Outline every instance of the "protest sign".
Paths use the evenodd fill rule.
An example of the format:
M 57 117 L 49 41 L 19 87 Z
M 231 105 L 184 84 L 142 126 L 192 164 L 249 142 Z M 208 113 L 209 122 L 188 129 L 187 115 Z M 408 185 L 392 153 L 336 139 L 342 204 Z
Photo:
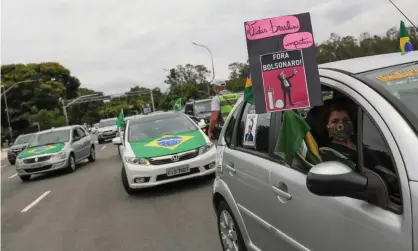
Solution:
M 317 105 L 322 105 L 322 97 L 314 43 L 311 22 L 309 13 L 303 13 L 290 16 L 285 16 L 254 21 L 249 21 L 244 23 L 246 35 L 254 98 L 256 113 L 274 112 L 283 110 L 304 108 Z

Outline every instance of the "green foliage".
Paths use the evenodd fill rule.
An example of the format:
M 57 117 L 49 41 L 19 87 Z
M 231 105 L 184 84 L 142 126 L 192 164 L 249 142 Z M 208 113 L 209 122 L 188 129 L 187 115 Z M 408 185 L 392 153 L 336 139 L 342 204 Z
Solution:
M 63 116 L 62 106 L 59 101 L 60 97 L 68 100 L 85 95 L 97 93 L 93 90 L 81 87 L 80 81 L 67 69 L 58 63 L 48 62 L 36 64 L 19 64 L 1 65 L 1 81 L 6 90 L 17 82 L 37 79 L 39 82 L 21 83 L 6 93 L 14 138 L 19 134 L 37 130 L 32 124 L 38 121 L 43 129 L 65 125 L 66 121 Z M 399 31 L 395 28 L 391 28 L 382 36 L 361 33 L 358 37 L 348 36 L 342 37 L 335 33 L 331 33 L 330 37 L 327 41 L 316 45 L 317 51 L 317 60 L 319 64 L 339 60 L 385 53 L 397 52 L 399 45 Z M 157 110 L 171 110 L 176 100 L 181 97 L 183 104 L 190 99 L 204 99 L 214 95 L 214 88 L 210 85 L 208 95 L 208 85 L 212 75 L 205 65 L 179 65 L 167 72 L 165 83 L 168 85 L 168 90 L 163 94 L 159 88 L 151 89 Z M 97 123 L 101 118 L 116 117 L 123 108 L 126 116 L 134 115 L 137 111 L 142 112 L 144 104 L 151 104 L 150 89 L 139 86 L 133 86 L 121 97 L 112 98 L 109 102 L 98 101 L 71 105 L 67 110 L 70 124 Z M 249 66 L 248 62 L 232 62 L 228 67 L 230 72 L 227 84 L 227 89 L 233 92 L 240 92 L 244 90 L 246 78 L 249 72 Z M 8 127 L 6 114 L 3 109 L 1 118 L 2 134 L 2 142 L 8 135 Z M 410 27 L 408 31 L 413 47 L 418 50 L 418 33 Z M 5 107 L 4 98 L 2 98 L 2 107 Z

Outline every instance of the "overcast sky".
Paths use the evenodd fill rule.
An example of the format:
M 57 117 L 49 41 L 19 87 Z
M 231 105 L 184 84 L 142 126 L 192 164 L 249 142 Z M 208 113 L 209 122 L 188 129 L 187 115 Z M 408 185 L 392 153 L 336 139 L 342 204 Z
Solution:
M 2 0 L 1 25 L 1 64 L 18 63 L 35 63 L 49 61 L 59 62 L 80 79 L 82 86 L 112 94 L 123 92 L 136 84 L 146 87 L 159 87 L 164 90 L 168 87 L 163 83 L 166 73 L 162 68 L 172 68 L 179 64 L 203 64 L 211 68 L 210 57 L 207 51 L 202 48 L 192 45 L 192 41 L 207 45 L 213 52 L 217 77 L 228 77 L 228 63 L 247 60 L 247 52 L 243 25 L 245 21 L 305 12 L 311 12 L 315 42 L 325 41 L 331 32 L 336 32 L 341 35 L 357 35 L 362 32 L 382 34 L 390 27 L 399 25 L 399 21 L 403 18 L 388 0 L 303 0 L 293 1 L 271 0 L 131 0 Z M 418 0 L 393 0 L 414 22 L 418 24 Z

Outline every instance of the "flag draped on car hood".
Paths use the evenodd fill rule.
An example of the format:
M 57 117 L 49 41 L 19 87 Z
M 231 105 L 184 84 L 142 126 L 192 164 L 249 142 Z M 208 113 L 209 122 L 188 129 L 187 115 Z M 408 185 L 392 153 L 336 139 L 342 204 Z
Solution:
M 56 143 L 54 144 L 47 144 L 47 145 L 31 147 L 27 148 L 22 152 L 18 155 L 19 160 L 20 159 L 37 156 L 37 155 L 50 154 L 56 153 L 60 151 L 64 148 L 65 144 L 66 143 Z
M 173 154 L 191 150 L 199 148 L 203 146 L 207 143 L 205 138 L 200 130 L 194 130 L 192 131 L 169 134 L 158 137 L 132 142 L 130 142 L 130 146 L 136 158 L 145 158 L 161 156 Z

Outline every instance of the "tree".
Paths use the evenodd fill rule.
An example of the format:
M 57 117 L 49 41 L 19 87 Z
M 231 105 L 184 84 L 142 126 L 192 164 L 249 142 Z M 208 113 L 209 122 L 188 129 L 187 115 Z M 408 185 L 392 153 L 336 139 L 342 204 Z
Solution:
M 49 128 L 54 127 L 58 127 L 66 125 L 66 121 L 60 110 L 56 109 L 50 110 L 42 109 L 36 114 L 30 115 L 29 120 L 31 124 L 35 123 L 39 123 L 41 131 L 42 130 L 49 129 Z

